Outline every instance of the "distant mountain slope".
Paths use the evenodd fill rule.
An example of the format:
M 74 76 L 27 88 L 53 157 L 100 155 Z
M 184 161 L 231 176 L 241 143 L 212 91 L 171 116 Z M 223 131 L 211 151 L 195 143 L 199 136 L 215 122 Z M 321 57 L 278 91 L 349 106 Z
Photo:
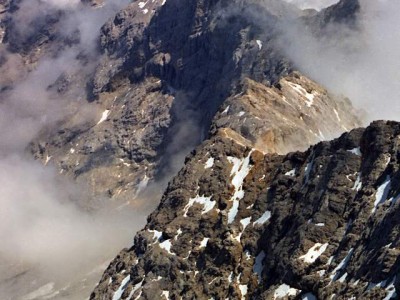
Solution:
M 213 119 L 221 107 L 232 106 L 228 114 L 241 114 L 241 108 L 228 104 L 236 101 L 235 96 L 246 92 L 251 84 L 252 93 L 261 96 L 252 98 L 267 110 L 269 104 L 260 104 L 282 96 L 278 82 L 294 70 L 291 62 L 285 57 L 277 44 L 279 29 L 277 24 L 287 18 L 300 18 L 302 12 L 281 1 L 258 2 L 224 1 L 160 1 L 134 2 L 130 4 L 102 27 L 100 41 L 101 55 L 97 66 L 87 85 L 89 99 L 98 112 L 97 119 L 90 118 L 77 124 L 74 118 L 68 117 L 57 126 L 57 130 L 43 131 L 32 145 L 31 150 L 36 158 L 53 163 L 64 173 L 74 177 L 79 181 L 90 182 L 94 195 L 103 195 L 132 203 L 132 195 L 138 194 L 151 180 L 170 176 L 178 171 L 183 157 L 206 137 Z M 275 146 L 267 151 L 277 151 L 281 153 L 296 149 L 304 149 L 316 142 L 339 134 L 360 124 L 350 104 L 326 92 L 323 88 L 301 76 L 290 84 L 283 83 L 283 93 L 294 101 L 311 106 L 313 93 L 318 90 L 324 95 L 322 102 L 313 108 L 304 107 L 298 116 L 296 104 L 285 104 L 282 108 L 272 108 L 281 115 L 287 113 L 293 123 L 284 128 L 279 115 L 264 117 L 259 112 L 252 118 L 221 118 L 221 122 L 214 122 L 219 126 L 235 127 L 236 131 L 253 131 L 252 125 L 258 127 L 251 140 L 276 139 Z M 66 77 L 55 81 L 54 89 L 63 90 L 81 77 Z M 270 96 L 265 90 L 275 85 L 275 91 Z M 339 120 L 332 111 L 336 110 L 340 113 Z M 289 137 L 298 141 L 283 141 Z M 239 126 L 241 120 L 246 120 L 244 124 Z M 321 132 L 316 129 L 317 124 Z

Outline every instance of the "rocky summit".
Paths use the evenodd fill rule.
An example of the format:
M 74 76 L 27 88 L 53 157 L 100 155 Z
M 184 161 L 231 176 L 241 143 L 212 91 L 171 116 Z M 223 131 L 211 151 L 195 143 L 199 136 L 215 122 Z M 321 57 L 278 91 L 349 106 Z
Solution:
M 294 152 L 287 155 L 266 154 L 222 133 L 218 133 L 193 151 L 187 159 L 184 167 L 170 183 L 158 207 L 149 217 L 146 227 L 136 234 L 132 247 L 121 251 L 109 266 L 90 299 L 351 299 L 393 299 L 399 287 L 397 277 L 400 266 L 398 260 L 398 219 L 400 184 L 398 159 L 400 130 L 400 123 L 379 121 L 364 129 L 355 129 L 330 142 L 321 142 L 304 152 Z
M 322 10 L 301 10 L 285 0 L 154 0 L 150 1 L 98 0 L 64 1 L 42 0 L 0 0 L 0 73 L 0 104 L 10 108 L 20 97 L 47 98 L 35 109 L 26 104 L 26 112 L 15 114 L 15 120 L 34 120 L 27 143 L 21 152 L 31 155 L 40 163 L 84 187 L 86 198 L 79 201 L 79 207 L 93 212 L 105 202 L 111 202 L 112 217 L 128 206 L 143 214 L 152 211 L 138 232 L 132 229 L 134 240 L 111 261 L 94 288 L 95 274 L 105 266 L 93 266 L 93 271 L 73 280 L 62 274 L 62 284 L 52 282 L 39 286 L 29 268 L 15 263 L 22 270 L 0 277 L 0 288 L 7 287 L 18 295 L 7 299 L 81 299 L 102 300 L 251 299 L 395 299 L 400 295 L 399 230 L 398 211 L 400 194 L 399 150 L 400 124 L 393 121 L 376 121 L 364 129 L 361 114 L 346 96 L 333 93 L 311 78 L 292 61 L 285 50 L 284 28 L 296 24 L 306 27 L 315 38 L 330 34 L 334 25 L 346 32 L 359 30 L 358 18 L 362 4 L 356 0 L 342 0 Z M 9 154 L 15 145 L 0 146 L 0 155 Z

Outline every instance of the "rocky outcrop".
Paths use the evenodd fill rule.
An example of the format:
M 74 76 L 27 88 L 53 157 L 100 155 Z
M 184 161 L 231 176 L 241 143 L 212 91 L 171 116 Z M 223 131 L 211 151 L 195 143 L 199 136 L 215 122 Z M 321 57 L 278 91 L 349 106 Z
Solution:
M 397 244 L 399 235 L 398 226 L 399 165 L 397 158 L 399 150 L 400 123 L 379 121 L 364 129 L 356 129 L 330 142 L 321 142 L 305 152 L 296 152 L 283 156 L 264 154 L 233 139 L 217 134 L 194 151 L 187 159 L 185 166 L 168 186 L 159 206 L 149 217 L 146 227 L 136 235 L 133 246 L 122 251 L 109 266 L 90 299 L 298 299 L 347 299 L 353 297 L 361 299 L 392 299 L 400 287 L 397 280 L 399 269 Z
M 305 150 L 311 145 L 323 140 L 328 140 L 338 136 L 342 132 L 360 125 L 360 121 L 355 117 L 356 113 L 348 100 L 330 94 L 323 88 L 299 73 L 293 73 L 289 76 L 283 77 L 274 87 L 268 87 L 249 79 L 244 80 L 243 84 L 238 88 L 239 92 L 226 100 L 220 110 L 214 118 L 211 128 L 211 135 L 222 129 L 228 128 L 246 139 L 248 143 L 262 152 L 284 154 L 297 150 Z
M 98 118 L 93 120 L 87 118 L 84 123 L 78 122 L 73 118 L 64 123 L 60 124 L 56 132 L 42 133 L 47 139 L 39 140 L 31 146 L 32 152 L 38 159 L 42 159 L 46 164 L 55 162 L 58 166 L 61 173 L 74 177 L 79 181 L 89 182 L 97 195 L 105 195 L 127 201 L 135 200 L 133 196 L 145 188 L 149 179 L 154 177 L 156 163 L 158 158 L 156 150 L 162 145 L 164 136 L 171 123 L 171 108 L 174 96 L 165 91 L 160 81 L 154 78 L 150 78 L 136 89 L 126 88 L 122 94 L 108 95 L 103 100 L 104 110 L 98 112 Z
M 32 146 L 32 153 L 46 164 L 51 156 L 50 162 L 56 165 L 60 171 L 90 183 L 94 194 L 130 201 L 148 180 L 177 172 L 175 157 L 185 155 L 206 137 L 211 124 L 211 135 L 221 128 L 229 128 L 265 152 L 285 153 L 297 149 L 303 149 L 320 140 L 335 137 L 342 132 L 360 125 L 349 103 L 331 95 L 323 88 L 301 75 L 292 73 L 291 63 L 283 56 L 276 44 L 276 39 L 279 32 L 275 27 L 279 20 L 286 17 L 297 18 L 301 15 L 299 11 L 279 1 L 272 1 L 265 6 L 258 2 L 226 1 L 194 1 L 184 2 L 173 0 L 161 1 L 135 2 L 130 4 L 102 27 L 100 41 L 102 56 L 89 86 L 93 110 L 97 110 L 97 119 L 78 126 L 67 119 L 62 125 L 59 133 L 44 131 Z M 104 171 L 111 175 L 107 179 L 103 178 Z M 95 124 L 104 117 L 100 125 Z M 181 128 L 188 128 L 186 134 Z M 182 148 L 181 140 L 186 140 Z M 64 86 L 61 80 L 61 92 Z

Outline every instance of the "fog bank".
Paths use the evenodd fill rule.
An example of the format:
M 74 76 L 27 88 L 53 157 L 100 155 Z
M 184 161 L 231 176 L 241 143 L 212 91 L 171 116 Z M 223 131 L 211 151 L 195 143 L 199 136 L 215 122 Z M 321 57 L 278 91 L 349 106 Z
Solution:
M 361 2 L 361 11 L 358 16 L 356 29 L 350 29 L 344 25 L 332 24 L 325 30 L 323 35 L 316 37 L 305 27 L 300 23 L 283 24 L 282 29 L 284 33 L 281 46 L 282 50 L 290 57 L 298 69 L 326 87 L 331 91 L 348 97 L 356 107 L 366 112 L 365 120 L 366 124 L 375 119 L 385 119 L 400 120 L 400 86 L 398 82 L 400 75 L 400 21 L 398 14 L 400 3 L 396 1 L 377 1 L 367 0 Z

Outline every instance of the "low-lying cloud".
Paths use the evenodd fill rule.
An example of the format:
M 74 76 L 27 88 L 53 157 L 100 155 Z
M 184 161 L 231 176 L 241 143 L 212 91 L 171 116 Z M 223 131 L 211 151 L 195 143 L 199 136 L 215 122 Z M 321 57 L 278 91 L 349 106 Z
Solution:
M 298 8 L 303 9 L 311 9 L 320 10 L 334 4 L 338 2 L 340 0 L 283 0 L 289 3 L 291 3 L 297 6 Z
M 95 66 L 98 56 L 97 41 L 101 26 L 123 6 L 130 1 L 111 1 L 101 8 L 96 9 L 82 6 L 81 1 L 25 0 L 19 4 L 19 10 L 13 14 L 16 36 L 26 42 L 43 23 L 35 22 L 46 15 L 57 14 L 59 18 L 58 35 L 78 37 L 77 41 L 43 55 L 31 71 L 27 68 L 23 59 L 19 54 L 8 51 L 5 46 L 0 44 L 1 57 L 0 72 L 8 74 L 0 79 L 0 238 L 0 299 L 16 299 L 47 283 L 52 282 L 58 287 L 64 287 L 77 280 L 86 278 L 93 270 L 102 271 L 99 266 L 110 260 L 120 249 L 131 245 L 133 232 L 144 224 L 146 212 L 131 211 L 126 207 L 122 210 L 118 210 L 109 203 L 100 199 L 88 199 L 87 187 L 80 186 L 59 174 L 57 170 L 50 165 L 46 167 L 35 161 L 25 152 L 30 141 L 43 129 L 55 127 L 58 121 L 71 114 L 76 114 L 75 108 L 88 112 L 84 118 L 94 118 L 93 110 L 97 113 L 96 106 L 87 104 L 84 84 L 73 86 L 65 95 L 48 88 L 63 74 L 82 75 L 82 53 L 85 57 L 85 72 L 90 73 Z M 98 205 L 95 209 L 86 205 L 94 202 Z M 80 300 L 90 295 L 80 295 Z M 72 299 L 70 294 L 66 299 Z
M 397 13 L 400 8 L 400 3 L 396 1 L 387 1 L 383 0 L 375 1 L 360 1 L 361 9 L 357 21 L 357 26 L 352 29 L 342 24 L 330 24 L 323 34 L 317 37 L 310 32 L 309 28 L 299 23 L 283 24 L 284 38 L 281 47 L 301 71 L 325 86 L 331 91 L 348 97 L 356 107 L 366 112 L 365 121 L 367 123 L 375 119 L 387 119 L 400 120 L 400 86 L 398 82 L 400 75 L 400 21 Z

